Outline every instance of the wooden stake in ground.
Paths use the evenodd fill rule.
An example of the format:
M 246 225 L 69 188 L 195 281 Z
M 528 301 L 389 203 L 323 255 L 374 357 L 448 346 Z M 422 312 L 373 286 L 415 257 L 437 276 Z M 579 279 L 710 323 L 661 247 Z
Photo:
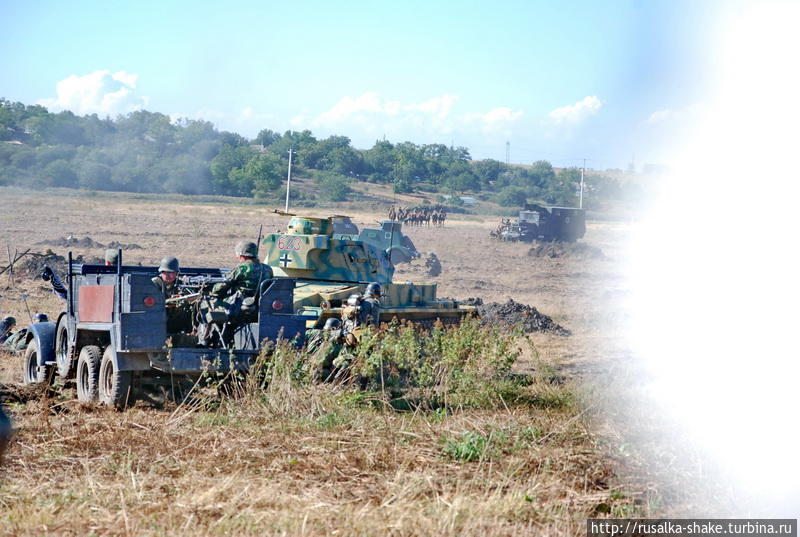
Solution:
M 8 243 L 6 247 L 7 251 L 9 266 L 9 271 L 8 277 L 9 275 L 9 281 L 12 288 L 13 290 L 13 269 L 14 259 L 11 254 L 9 245 L 8 246 Z M 15 254 L 16 256 L 16 251 Z
M 0 271 L 0 275 L 12 268 L 15 263 L 24 256 L 29 254 L 30 252 L 30 248 L 24 252 L 18 255 L 16 255 L 14 259 L 6 266 L 2 269 Z

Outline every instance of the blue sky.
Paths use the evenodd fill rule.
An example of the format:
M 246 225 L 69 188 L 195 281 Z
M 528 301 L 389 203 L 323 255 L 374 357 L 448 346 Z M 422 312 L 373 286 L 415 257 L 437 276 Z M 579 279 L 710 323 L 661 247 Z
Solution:
M 176 117 L 205 118 L 221 128 L 252 137 L 263 127 L 278 131 L 310 129 L 318 138 L 338 133 L 349 136 L 356 147 L 366 148 L 384 136 L 392 142 L 453 143 L 469 147 L 474 157 L 504 160 L 507 140 L 512 163 L 547 159 L 559 166 L 579 164 L 584 157 L 593 168 L 626 167 L 629 162 L 670 164 L 670 145 L 690 123 L 693 112 L 702 107 L 711 47 L 707 46 L 716 3 L 622 0 L 607 2 L 246 2 L 6 2 L 0 22 L 0 95 L 10 100 L 43 104 L 50 109 L 114 116 L 142 108 Z

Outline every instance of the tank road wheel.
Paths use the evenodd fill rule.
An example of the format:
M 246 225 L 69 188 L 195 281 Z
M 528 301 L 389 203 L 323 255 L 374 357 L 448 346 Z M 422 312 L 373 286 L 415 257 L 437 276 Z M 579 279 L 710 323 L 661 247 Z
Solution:
M 80 352 L 77 364 L 76 378 L 77 392 L 78 400 L 84 402 L 92 402 L 97 400 L 98 394 L 98 380 L 100 365 L 101 355 L 99 347 L 94 345 L 83 346 Z
M 102 404 L 120 409 L 124 409 L 133 403 L 132 376 L 132 371 L 119 371 L 114 363 L 114 349 L 108 346 L 103 355 L 99 372 L 99 399 Z
M 48 382 L 52 379 L 52 366 L 39 366 L 38 359 L 39 352 L 37 340 L 32 338 L 25 352 L 23 360 L 24 376 L 24 384 L 30 384 Z
M 69 338 L 66 317 L 63 317 L 57 328 L 55 342 L 56 370 L 58 377 L 62 380 L 66 380 L 74 374 L 75 362 L 73 355 L 74 349 L 69 343 Z

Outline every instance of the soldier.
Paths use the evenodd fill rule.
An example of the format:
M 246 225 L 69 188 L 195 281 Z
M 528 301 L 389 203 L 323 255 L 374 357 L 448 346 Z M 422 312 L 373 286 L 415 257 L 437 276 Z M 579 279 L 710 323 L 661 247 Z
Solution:
M 11 316 L 6 316 L 0 323 L 0 343 L 4 342 L 11 336 L 13 329 L 16 325 L 16 319 Z
M 27 349 L 27 338 L 28 328 L 24 328 L 15 332 L 2 343 L 2 349 L 11 353 L 19 353 Z M 46 314 L 42 313 L 37 313 L 34 317 L 34 322 L 38 323 L 43 322 L 48 322 L 48 318 Z
M 152 281 L 156 287 L 160 290 L 165 299 L 173 296 L 178 293 L 177 278 L 179 270 L 179 262 L 177 258 L 169 256 L 162 259 L 159 266 L 159 276 L 153 277 Z
M 105 253 L 105 258 L 104 256 L 106 266 L 115 265 L 118 263 L 118 250 L 114 249 L 107 249 Z
M 271 266 L 260 263 L 257 256 L 257 245 L 253 242 L 241 241 L 236 245 L 235 253 L 240 263 L 228 276 L 225 281 L 217 284 L 213 287 L 210 295 L 219 299 L 207 309 L 211 311 L 224 312 L 232 329 L 241 323 L 249 320 L 252 307 L 260 284 L 273 278 Z M 210 336 L 210 326 L 202 323 L 198 328 L 199 345 L 205 346 Z
M 64 300 L 67 300 L 67 290 L 57 274 L 49 266 L 45 265 L 40 276 L 44 281 L 50 281 L 53 292 L 59 297 Z
M 328 318 L 322 329 L 311 329 L 306 332 L 307 346 L 306 345 L 307 353 L 312 356 L 308 363 L 311 365 L 313 376 L 318 380 L 323 380 L 328 379 L 331 375 L 334 361 L 339 355 L 343 348 L 344 340 L 341 321 L 335 318 Z
M 273 275 L 271 266 L 260 263 L 257 257 L 257 245 L 253 242 L 241 241 L 236 245 L 235 252 L 240 264 L 230 273 L 225 282 L 215 284 L 210 295 L 223 298 L 238 292 L 245 298 L 254 297 L 261 282 L 272 279 Z
M 359 320 L 361 325 L 372 325 L 377 329 L 380 325 L 380 318 L 381 304 L 380 300 L 381 294 L 381 289 L 380 284 L 375 281 L 367 285 L 361 304 L 359 315 Z

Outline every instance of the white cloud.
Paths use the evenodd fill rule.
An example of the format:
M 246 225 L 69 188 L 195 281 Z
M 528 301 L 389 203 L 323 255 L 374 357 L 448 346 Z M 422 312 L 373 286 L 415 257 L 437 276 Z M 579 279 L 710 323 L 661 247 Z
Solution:
M 706 110 L 706 106 L 702 103 L 695 103 L 683 108 L 673 109 L 663 109 L 652 112 L 643 123 L 647 125 L 653 125 L 661 123 L 685 121 L 686 120 L 694 120 L 701 116 Z
M 148 102 L 148 98 L 136 96 L 135 93 L 138 75 L 122 71 L 114 73 L 108 70 L 99 70 L 82 76 L 72 75 L 58 82 L 56 86 L 56 98 L 41 99 L 38 103 L 54 111 L 69 110 L 79 115 L 97 113 L 101 115 L 111 115 L 122 114 L 144 108 Z
M 558 108 L 550 112 L 548 116 L 551 120 L 558 124 L 563 123 L 577 123 L 582 121 L 588 117 L 597 113 L 602 106 L 602 102 L 597 96 L 587 96 L 582 100 L 574 104 Z
M 673 111 L 669 109 L 662 109 L 664 110 L 659 110 L 652 113 L 645 122 L 647 124 L 653 124 L 662 122 L 667 120 L 674 115 Z
M 511 134 L 510 128 L 512 124 L 518 120 L 523 114 L 523 110 L 514 110 L 508 107 L 498 107 L 485 113 L 469 114 L 463 116 L 463 120 L 467 124 L 477 125 L 483 133 L 503 133 L 507 135 Z
M 344 96 L 328 110 L 311 119 L 304 117 L 305 124 L 313 128 L 333 131 L 348 132 L 356 138 L 362 137 L 361 143 L 368 142 L 371 137 L 384 135 L 397 139 L 436 139 L 457 132 L 461 135 L 507 132 L 510 125 L 522 116 L 523 112 L 506 107 L 499 107 L 485 112 L 457 113 L 459 95 L 445 94 L 414 102 L 404 102 L 386 99 L 375 92 L 366 92 L 357 97 Z

